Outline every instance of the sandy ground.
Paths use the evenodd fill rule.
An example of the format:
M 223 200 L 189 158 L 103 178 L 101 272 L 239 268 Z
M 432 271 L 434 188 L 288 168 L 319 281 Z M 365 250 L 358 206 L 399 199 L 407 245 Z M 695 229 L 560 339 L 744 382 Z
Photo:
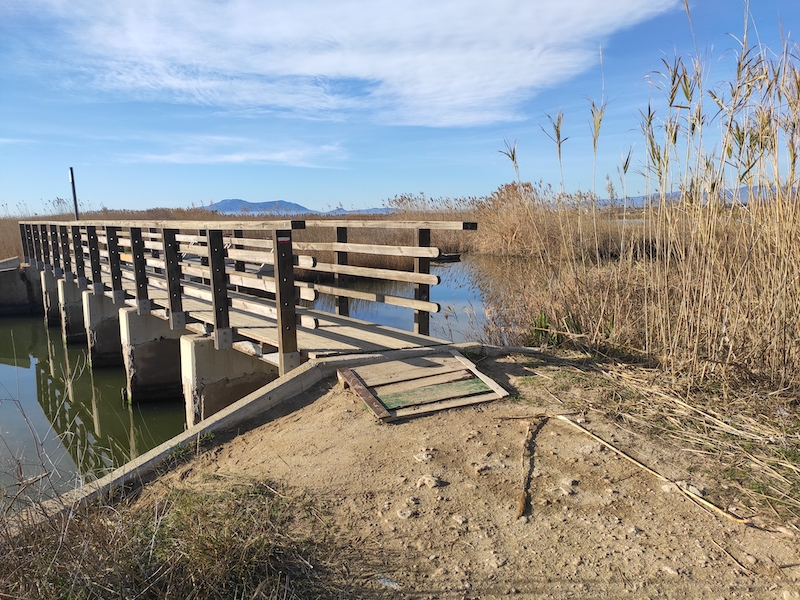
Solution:
M 357 596 L 424 598 L 494 598 L 506 596 L 564 598 L 800 598 L 800 533 L 795 524 L 755 519 L 759 527 L 742 524 L 699 506 L 671 484 L 638 467 L 566 422 L 536 416 L 579 409 L 571 418 L 596 435 L 699 494 L 722 483 L 709 480 L 701 458 L 614 424 L 599 411 L 580 410 L 591 398 L 591 385 L 552 394 L 546 380 L 560 365 L 539 363 L 534 376 L 527 357 L 483 359 L 478 367 L 515 393 L 514 399 L 447 411 L 391 425 L 378 423 L 359 398 L 332 379 L 280 408 L 239 436 L 218 436 L 216 446 L 157 482 L 152 492 L 162 485 L 189 485 L 213 474 L 268 477 L 317 500 L 352 547 L 361 549 L 361 557 L 349 566 Z M 523 485 L 529 496 L 522 516 L 517 518 Z M 524 457 L 523 444 L 530 423 L 529 455 Z

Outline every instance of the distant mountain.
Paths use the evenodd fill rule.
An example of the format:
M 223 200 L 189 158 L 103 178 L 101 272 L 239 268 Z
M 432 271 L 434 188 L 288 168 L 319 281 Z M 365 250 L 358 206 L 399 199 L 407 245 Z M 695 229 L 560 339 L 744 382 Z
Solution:
M 259 214 L 296 215 L 305 214 L 317 214 L 317 211 L 310 210 L 298 204 L 281 200 L 265 202 L 250 202 L 240 199 L 225 199 L 204 207 L 207 210 L 213 211 L 223 214 L 238 214 L 242 213 Z
M 202 208 L 207 210 L 229 215 L 238 214 L 263 214 L 287 216 L 313 215 L 320 216 L 338 216 L 350 214 L 391 214 L 395 209 L 385 208 L 373 208 L 357 210 L 348 210 L 341 208 L 337 208 L 330 211 L 324 212 L 309 209 L 299 204 L 282 200 L 263 202 L 250 202 L 240 199 L 225 199 Z

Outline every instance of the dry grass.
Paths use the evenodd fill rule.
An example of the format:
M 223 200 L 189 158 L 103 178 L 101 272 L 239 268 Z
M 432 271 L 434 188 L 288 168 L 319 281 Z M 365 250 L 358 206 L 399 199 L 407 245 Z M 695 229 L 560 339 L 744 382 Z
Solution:
M 0 544 L 4 558 L 0 563 L 0 588 L 2 597 L 99 599 L 124 598 L 277 598 L 342 597 L 349 584 L 341 575 L 346 558 L 354 555 L 348 548 L 334 548 L 328 539 L 333 527 L 307 499 L 288 495 L 272 482 L 244 478 L 210 478 L 201 484 L 179 484 L 107 505 L 80 507 L 26 528 L 22 534 L 12 535 L 6 521 L 0 522 Z

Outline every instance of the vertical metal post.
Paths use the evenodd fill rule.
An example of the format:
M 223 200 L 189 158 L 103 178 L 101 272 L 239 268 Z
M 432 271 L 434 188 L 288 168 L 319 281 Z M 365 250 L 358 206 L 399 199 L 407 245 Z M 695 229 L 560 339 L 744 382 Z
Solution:
M 87 238 L 89 253 L 92 287 L 92 292 L 96 295 L 101 295 L 104 291 L 104 286 L 102 280 L 102 273 L 99 250 L 99 243 L 95 226 L 87 226 Z
M 300 365 L 300 356 L 298 351 L 297 340 L 294 278 L 292 248 L 292 230 L 272 230 L 274 257 L 276 293 L 277 322 L 279 345 L 278 349 L 279 361 L 279 373 L 282 375 Z
M 78 287 L 82 290 L 86 288 L 85 261 L 81 230 L 80 226 L 71 226 L 73 253 L 75 261 L 75 271 L 78 281 Z
M 62 252 L 63 269 L 67 283 L 71 283 L 75 277 L 72 267 L 68 230 L 67 226 L 63 225 L 59 227 L 59 236 Z
M 343 316 L 349 316 L 349 298 L 344 296 L 338 296 L 336 299 L 336 313 Z M 336 227 L 336 243 L 348 243 L 348 232 L 347 227 Z M 336 264 L 341 265 L 348 265 L 348 252 L 335 251 Z M 334 286 L 338 288 L 343 286 L 345 277 L 337 273 L 334 276 Z
M 77 199 L 73 168 L 71 166 L 69 169 L 69 177 L 71 185 L 73 197 L 74 207 L 75 221 L 79 220 L 78 202 Z
M 39 226 L 41 238 L 41 242 L 42 258 L 44 265 L 45 270 L 52 270 L 52 265 L 50 261 L 50 250 L 49 252 L 50 245 L 47 225 L 43 224 Z
M 135 295 L 137 314 L 149 314 L 151 307 L 148 294 L 148 283 L 146 267 L 145 248 L 142 233 L 142 229 L 138 227 L 130 227 L 131 248 L 133 259 L 133 264 L 135 283 L 136 287 L 135 291 Z
M 41 248 L 40 234 L 40 230 L 38 225 L 31 225 L 32 232 L 34 244 L 36 264 L 37 269 L 42 269 L 44 265 L 43 264 L 43 258 Z
M 34 264 L 36 261 L 36 252 L 33 239 L 33 227 L 29 224 L 25 224 L 24 229 L 24 234 L 27 241 L 28 257 L 28 264 Z
M 182 308 L 182 291 L 181 280 L 182 274 L 179 259 L 178 244 L 176 240 L 177 229 L 162 229 L 162 242 L 166 267 L 166 276 L 169 299 L 169 317 L 170 327 L 172 330 L 185 328 L 186 324 L 186 316 Z
M 112 284 L 112 296 L 114 304 L 120 304 L 124 303 L 125 297 L 125 292 L 122 286 L 121 259 L 118 238 L 118 232 L 120 228 L 115 226 L 106 226 L 106 232 L 107 248 L 108 252 Z
M 225 261 L 226 253 L 221 230 L 207 230 L 208 260 L 211 276 L 210 280 L 212 295 L 212 303 L 214 314 L 214 342 L 216 350 L 231 348 L 233 341 L 233 334 L 230 325 L 227 288 L 228 278 L 225 269 Z
M 430 335 L 430 315 L 428 311 L 415 310 L 414 319 L 414 331 L 419 334 L 424 335 Z M 430 284 L 414 283 L 414 298 L 418 300 L 430 301 Z M 430 247 L 431 239 L 430 229 L 418 229 L 416 233 L 418 247 Z M 415 272 L 422 274 L 430 274 L 430 258 L 415 258 Z
M 24 263 L 29 263 L 29 256 L 30 256 L 27 244 L 27 239 L 25 229 L 25 225 L 21 223 L 19 225 L 20 234 L 20 238 L 23 250 L 23 254 L 22 259 Z
M 50 238 L 52 249 L 53 264 L 55 277 L 58 278 L 64 273 L 61 267 L 60 255 L 60 251 L 59 247 L 60 245 L 58 226 L 53 223 L 50 227 Z

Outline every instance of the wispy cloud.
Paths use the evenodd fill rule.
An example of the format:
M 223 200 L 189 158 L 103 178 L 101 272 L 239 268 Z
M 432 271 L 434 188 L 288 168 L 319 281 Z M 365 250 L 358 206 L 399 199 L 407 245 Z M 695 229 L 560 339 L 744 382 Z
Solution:
M 338 164 L 345 158 L 345 153 L 339 145 L 331 144 L 316 146 L 296 143 L 293 147 L 277 149 L 267 148 L 263 142 L 240 137 L 216 136 L 187 136 L 170 139 L 168 143 L 163 143 L 167 148 L 161 152 L 132 153 L 121 156 L 120 161 L 127 163 L 151 163 L 207 165 L 220 164 L 268 163 L 317 168 L 329 168 Z
M 48 22 L 47 30 L 60 32 L 59 58 L 79 83 L 103 92 L 121 93 L 138 98 L 246 109 L 255 107 L 306 115 L 335 117 L 354 112 L 387 123 L 438 126 L 476 125 L 519 118 L 520 103 L 540 89 L 560 83 L 597 63 L 599 45 L 617 32 L 679 6 L 678 0 L 563 0 L 559 2 L 460 0 L 447 2 L 379 0 L 307 0 L 290 3 L 266 3 L 260 0 L 153 0 L 96 2 L 92 0 L 11 0 L 10 14 L 37 14 Z M 54 43 L 50 35 L 42 44 Z

